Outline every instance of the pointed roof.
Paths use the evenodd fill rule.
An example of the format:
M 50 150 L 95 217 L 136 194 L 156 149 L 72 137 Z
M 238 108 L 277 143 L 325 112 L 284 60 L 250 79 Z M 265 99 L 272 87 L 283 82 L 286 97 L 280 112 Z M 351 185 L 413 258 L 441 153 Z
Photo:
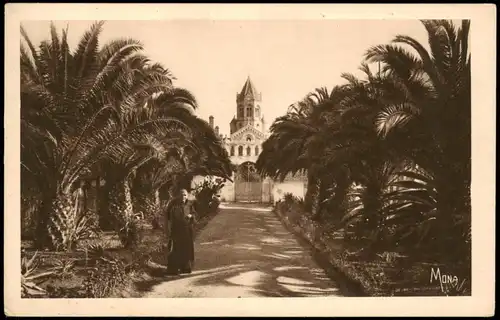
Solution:
M 249 125 L 245 125 L 232 133 L 230 138 L 234 141 L 237 141 L 244 138 L 242 137 L 247 133 L 251 133 L 253 134 L 260 139 L 262 139 L 265 137 L 265 133 Z
M 250 78 L 250 76 L 248 76 L 246 81 L 240 93 L 241 98 L 242 97 L 246 97 L 247 96 L 256 98 L 259 96 L 257 91 L 253 83 Z

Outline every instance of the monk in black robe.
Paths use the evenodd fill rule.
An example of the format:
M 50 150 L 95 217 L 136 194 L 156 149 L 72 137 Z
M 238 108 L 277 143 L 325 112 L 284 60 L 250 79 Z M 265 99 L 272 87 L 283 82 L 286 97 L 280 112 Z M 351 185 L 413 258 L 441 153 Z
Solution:
M 176 275 L 180 273 L 191 273 L 194 263 L 194 225 L 196 221 L 196 213 L 192 202 L 188 200 L 188 190 L 182 189 L 179 197 L 171 201 L 167 208 L 167 229 L 169 241 L 168 244 L 168 255 L 167 274 Z

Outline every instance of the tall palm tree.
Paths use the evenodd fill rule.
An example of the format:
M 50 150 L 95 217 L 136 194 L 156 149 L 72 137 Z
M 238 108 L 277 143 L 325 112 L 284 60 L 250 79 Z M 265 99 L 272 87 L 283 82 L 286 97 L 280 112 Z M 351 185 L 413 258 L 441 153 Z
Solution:
M 51 215 L 62 217 L 68 216 L 72 203 L 71 189 L 82 176 L 89 175 L 94 167 L 105 158 L 116 157 L 126 150 L 131 142 L 140 143 L 146 137 L 179 130 L 188 132 L 189 128 L 180 120 L 167 114 L 160 109 L 143 107 L 152 94 L 162 92 L 163 100 L 175 104 L 186 104 L 186 91 L 173 88 L 169 73 L 156 65 L 151 66 L 148 59 L 139 53 L 143 46 L 137 41 L 128 39 L 112 41 L 98 49 L 98 38 L 104 23 L 96 22 L 84 34 L 74 53 L 70 52 L 67 42 L 67 31 L 63 30 L 61 40 L 51 24 L 51 41 L 43 41 L 37 50 L 22 27 L 21 32 L 29 50 L 21 46 L 21 155 L 22 179 L 35 181 L 43 203 L 38 211 L 37 242 L 38 246 L 50 245 L 48 235 Z
M 443 250 L 459 238 L 464 239 L 456 246 L 461 254 L 470 241 L 470 54 L 468 50 L 469 21 L 464 21 L 458 31 L 449 20 L 422 21 L 429 34 L 430 52 L 409 36 L 396 36 L 394 44 L 377 46 L 368 50 L 365 61 L 360 65 L 365 77 L 361 79 L 346 73 L 342 76 L 348 83 L 335 87 L 330 93 L 322 88 L 310 94 L 272 124 L 270 137 L 264 144 L 257 166 L 261 173 L 281 180 L 288 174 L 306 170 L 309 178 L 308 197 L 326 200 L 323 212 L 331 212 L 328 218 L 344 218 L 339 227 L 354 223 L 363 228 L 365 233 L 371 234 L 371 244 L 397 245 L 403 241 L 411 247 L 443 245 Z M 357 201 L 345 196 L 353 182 L 359 186 L 351 195 L 357 195 Z M 351 200 L 347 215 L 343 217 L 342 200 Z M 369 63 L 379 63 L 379 73 L 372 73 Z M 408 45 L 417 52 L 417 57 L 400 45 Z
M 406 162 L 399 150 L 377 136 L 376 120 L 387 100 L 393 99 L 399 92 L 388 94 L 380 88 L 388 74 L 373 75 L 366 64 L 362 64 L 361 69 L 368 79 L 362 80 L 350 74 L 341 75 L 348 83 L 336 87 L 329 93 L 324 87 L 307 95 L 305 99 L 292 108 L 283 119 L 295 125 L 283 126 L 284 120 L 278 119 L 273 125 L 271 138 L 265 143 L 270 145 L 269 150 L 289 148 L 301 157 L 280 154 L 276 155 L 270 151 L 262 155 L 258 162 L 264 173 L 283 171 L 288 174 L 287 168 L 299 166 L 309 172 L 308 198 L 323 201 L 323 205 L 315 215 L 317 219 L 327 218 L 339 228 L 345 225 L 339 222 L 345 213 L 348 191 L 353 181 L 363 186 L 360 202 L 366 210 L 356 210 L 348 215 L 344 220 L 349 221 L 349 216 L 361 217 L 363 221 L 372 221 L 364 227 L 374 232 L 383 224 L 386 186 L 392 179 L 392 170 L 387 170 Z M 285 139 L 278 139 L 292 133 L 291 127 L 298 131 L 294 136 L 299 141 L 287 144 Z M 372 239 L 376 240 L 378 233 L 373 233 Z M 318 178 L 312 179 L 312 172 Z M 283 141 L 283 146 L 278 145 L 279 141 Z
M 380 45 L 369 49 L 366 54 L 367 61 L 383 63 L 383 68 L 395 78 L 407 93 L 407 98 L 397 105 L 388 104 L 378 119 L 379 134 L 387 139 L 396 136 L 405 138 L 404 144 L 417 164 L 431 171 L 436 183 L 438 209 L 444 230 L 442 235 L 449 235 L 451 241 L 461 235 L 449 233 L 462 228 L 445 228 L 459 223 L 463 227 L 460 233 L 466 235 L 470 227 L 470 132 L 471 128 L 470 117 L 471 100 L 470 77 L 470 51 L 468 47 L 470 25 L 470 21 L 464 19 L 457 29 L 451 21 L 443 20 L 425 20 L 421 22 L 427 31 L 430 52 L 423 45 L 411 37 L 403 35 L 396 36 L 391 45 Z M 411 49 L 415 54 L 406 49 Z
M 160 189 L 165 185 L 171 183 L 176 177 L 184 172 L 185 167 L 180 154 L 176 153 L 176 150 L 169 150 L 163 158 L 158 158 L 152 159 L 142 166 L 138 168 L 134 175 L 132 186 L 132 195 L 134 198 L 134 206 L 137 211 L 141 211 L 146 214 L 148 219 L 157 216 L 161 207 Z
M 365 75 L 366 79 L 360 79 L 350 74 L 341 75 L 349 82 L 344 86 L 348 94 L 339 102 L 341 106 L 340 131 L 337 141 L 345 141 L 331 154 L 331 159 L 340 158 L 349 169 L 350 177 L 360 187 L 350 192 L 350 198 L 354 196 L 358 200 L 351 201 L 348 214 L 343 218 L 343 223 L 336 226 L 343 227 L 354 224 L 362 233 L 369 234 L 371 249 L 374 245 L 381 250 L 385 247 L 397 244 L 404 228 L 404 233 L 413 235 L 416 230 L 416 225 L 406 224 L 397 225 L 396 221 L 402 222 L 412 211 L 413 221 L 428 222 L 424 218 L 425 211 L 419 212 L 418 202 L 430 195 L 423 193 L 428 190 L 421 189 L 417 192 L 410 188 L 399 188 L 390 192 L 396 186 L 410 186 L 407 181 L 394 184 L 397 179 L 397 169 L 403 175 L 410 175 L 415 167 L 411 154 L 406 149 L 405 136 L 394 135 L 387 139 L 381 136 L 381 114 L 387 111 L 387 105 L 403 109 L 412 107 L 403 105 L 411 97 L 399 80 L 386 70 L 382 70 L 374 75 L 366 63 L 362 63 L 361 68 Z M 421 199 L 407 197 L 412 192 L 414 197 L 420 193 Z M 400 232 L 393 235 L 394 227 Z
M 166 150 L 162 157 L 156 157 L 138 169 L 134 190 L 137 203 L 148 212 L 153 213 L 156 211 L 159 205 L 159 189 L 166 184 L 180 179 L 190 183 L 193 177 L 197 175 L 214 176 L 230 179 L 231 168 L 228 156 L 220 141 L 216 139 L 214 131 L 208 125 L 205 121 L 196 117 L 186 118 L 186 123 L 190 128 L 192 133 L 188 141 L 183 144 L 169 145 L 170 140 L 163 142 L 165 150 Z
M 308 165 L 307 155 L 305 151 L 305 140 L 316 130 L 308 122 L 307 117 L 300 113 L 292 111 L 283 116 L 276 119 L 270 128 L 271 136 L 263 143 L 261 152 L 256 163 L 257 169 L 263 174 L 268 175 L 275 179 L 283 180 L 289 173 L 293 174 L 306 169 Z M 279 153 L 274 152 L 278 149 L 283 151 Z
M 306 198 L 306 207 L 311 210 L 315 218 L 320 218 L 322 212 L 320 199 L 324 199 L 331 185 L 336 183 L 337 193 L 336 203 L 340 205 L 349 184 L 348 174 L 345 167 L 334 161 L 330 154 L 338 147 L 339 141 L 336 135 L 339 131 L 339 103 L 346 93 L 343 87 L 337 86 L 329 93 L 326 88 L 319 88 L 309 94 L 302 100 L 291 106 L 286 115 L 276 120 L 271 127 L 271 136 L 263 143 L 263 151 L 257 160 L 257 167 L 261 173 L 283 180 L 287 175 L 299 172 L 307 172 L 308 178 L 308 184 Z M 278 149 L 283 152 L 277 153 L 273 151 Z

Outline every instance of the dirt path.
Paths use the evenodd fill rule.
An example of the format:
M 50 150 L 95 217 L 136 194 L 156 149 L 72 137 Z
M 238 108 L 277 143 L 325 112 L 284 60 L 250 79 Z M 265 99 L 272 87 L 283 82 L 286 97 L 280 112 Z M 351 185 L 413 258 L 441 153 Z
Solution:
M 324 271 L 317 265 L 308 249 L 301 246 L 294 236 L 285 229 L 270 208 L 249 204 L 222 204 L 220 213 L 213 218 L 197 238 L 195 245 L 195 269 L 192 274 L 172 277 L 165 277 L 165 281 L 154 286 L 144 297 L 212 297 L 216 298 L 233 297 L 296 297 L 319 296 L 341 296 L 338 285 L 327 277 Z

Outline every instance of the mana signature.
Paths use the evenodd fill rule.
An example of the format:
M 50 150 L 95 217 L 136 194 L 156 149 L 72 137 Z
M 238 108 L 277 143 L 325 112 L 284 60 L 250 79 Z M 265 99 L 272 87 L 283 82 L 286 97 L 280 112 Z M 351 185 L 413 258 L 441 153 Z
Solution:
M 465 282 L 465 278 L 460 282 L 458 277 L 454 275 L 445 274 L 441 274 L 441 272 L 439 268 L 435 269 L 431 267 L 430 282 L 431 283 L 433 283 L 433 281 L 438 281 L 440 285 L 441 289 L 443 293 L 446 293 L 445 287 L 448 288 L 452 288 L 457 291 L 460 292 L 462 289 Z

